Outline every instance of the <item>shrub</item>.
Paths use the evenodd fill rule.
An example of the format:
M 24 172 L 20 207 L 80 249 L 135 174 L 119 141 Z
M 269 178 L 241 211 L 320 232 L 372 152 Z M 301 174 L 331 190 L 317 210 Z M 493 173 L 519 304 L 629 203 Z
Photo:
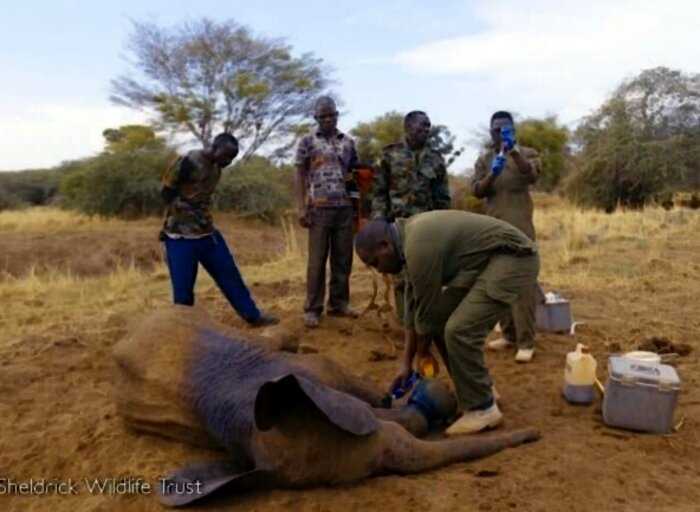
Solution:
M 15 209 L 19 208 L 25 204 L 16 196 L 0 188 L 0 211 L 5 210 L 11 209 Z
M 53 199 L 57 191 L 60 178 L 60 171 L 52 169 L 39 169 L 0 173 L 0 208 L 13 208 L 24 205 L 45 205 Z
M 517 139 L 520 144 L 534 148 L 538 151 L 541 164 L 541 173 L 537 182 L 536 187 L 541 190 L 548 191 L 555 189 L 565 175 L 568 167 L 567 162 L 568 153 L 567 146 L 569 139 L 569 130 L 564 126 L 560 125 L 555 117 L 549 117 L 544 119 L 527 119 L 519 123 L 517 127 Z
M 478 198 L 471 193 L 471 179 L 463 176 L 454 176 L 450 175 L 450 190 L 452 198 L 452 208 L 481 214 L 485 213 L 485 206 L 483 200 Z
M 172 152 L 164 150 L 141 150 L 111 154 L 103 154 L 73 167 L 62 179 L 60 189 L 64 205 L 90 215 L 99 215 L 107 217 L 125 217 L 129 218 L 160 213 L 163 207 L 163 203 L 160 197 L 160 176 L 168 164 L 172 162 L 174 156 Z
M 569 181 L 566 188 L 569 196 L 581 205 L 598 207 L 610 212 L 619 205 L 632 208 L 641 208 L 646 204 L 655 202 L 667 208 L 672 207 L 672 194 L 681 191 L 691 191 L 700 189 L 700 168 L 697 157 L 700 134 L 697 121 L 700 110 L 700 97 L 697 93 L 700 76 L 662 67 L 642 71 L 637 77 L 623 81 L 603 105 L 584 119 L 575 132 L 576 143 L 580 147 L 578 171 Z
M 214 200 L 214 208 L 224 211 L 234 211 L 241 214 L 262 219 L 268 222 L 276 222 L 282 213 L 292 205 L 292 168 L 277 167 L 263 157 L 253 157 L 247 161 L 236 164 L 230 169 L 225 171 L 217 188 Z

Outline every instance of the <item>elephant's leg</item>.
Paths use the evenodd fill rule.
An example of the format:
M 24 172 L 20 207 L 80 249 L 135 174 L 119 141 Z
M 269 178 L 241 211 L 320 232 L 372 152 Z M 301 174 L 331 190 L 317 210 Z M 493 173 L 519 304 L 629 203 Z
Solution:
M 496 453 L 506 448 L 537 440 L 540 436 L 536 429 L 523 429 L 505 433 L 486 435 L 457 437 L 453 439 L 437 441 L 424 441 L 416 438 L 398 425 L 390 422 L 383 422 L 380 434 L 381 438 L 380 447 L 382 451 L 382 458 L 378 469 L 378 473 L 391 473 L 408 474 L 427 470 L 449 464 L 466 461 L 483 457 Z

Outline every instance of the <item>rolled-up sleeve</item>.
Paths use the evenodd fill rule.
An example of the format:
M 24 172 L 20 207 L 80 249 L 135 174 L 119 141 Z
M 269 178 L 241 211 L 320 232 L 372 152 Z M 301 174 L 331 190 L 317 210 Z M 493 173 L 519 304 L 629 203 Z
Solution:
M 433 308 L 438 302 L 442 292 L 442 257 L 440 251 L 435 251 L 431 246 L 419 249 L 412 254 L 411 261 L 407 263 L 407 281 L 405 307 L 407 312 L 405 316 L 406 325 L 410 325 L 411 320 L 416 332 L 420 335 L 434 334 L 438 333 L 442 326 L 435 321 L 436 315 L 433 314 Z

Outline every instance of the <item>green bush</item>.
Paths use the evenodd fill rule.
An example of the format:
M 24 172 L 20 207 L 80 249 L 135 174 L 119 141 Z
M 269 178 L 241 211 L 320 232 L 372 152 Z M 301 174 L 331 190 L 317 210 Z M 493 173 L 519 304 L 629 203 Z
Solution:
M 555 116 L 543 119 L 527 119 L 519 123 L 517 127 L 517 139 L 520 144 L 534 148 L 538 151 L 541 164 L 541 173 L 536 185 L 538 189 L 550 192 L 556 188 L 562 178 L 566 175 L 568 153 L 567 146 L 569 138 L 568 128 L 559 124 Z
M 0 188 L 0 211 L 4 210 L 15 209 L 19 208 L 27 204 L 23 203 L 20 198 Z
M 700 109 L 700 97 L 697 93 L 700 74 L 690 74 L 662 67 L 642 71 L 638 76 L 622 82 L 607 101 L 580 123 L 575 132 L 576 143 L 579 148 L 577 172 L 567 180 L 566 191 L 569 197 L 581 205 L 613 210 L 617 207 L 641 208 L 647 204 L 656 203 L 668 208 L 673 206 L 672 195 L 676 192 L 688 192 L 700 189 L 700 167 L 697 156 L 700 139 L 697 120 Z
M 483 214 L 485 211 L 484 201 L 473 195 L 471 190 L 472 186 L 472 179 L 464 176 L 449 175 L 449 183 L 452 200 L 451 208 L 460 210 Z
M 53 200 L 57 192 L 61 174 L 57 169 L 39 169 L 0 173 L 0 209 L 5 209 L 31 205 L 45 205 Z
M 618 102 L 603 133 L 591 139 L 579 155 L 578 170 L 570 176 L 566 183 L 565 190 L 568 197 L 580 206 L 600 208 L 610 212 L 619 206 L 636 209 L 642 208 L 647 204 L 667 195 L 671 187 L 679 184 L 684 165 L 677 144 L 686 142 L 675 137 L 664 140 L 646 140 L 637 128 L 631 123 L 629 114 L 624 105 Z
M 247 161 L 235 165 L 230 169 L 225 171 L 217 188 L 214 200 L 214 208 L 223 211 L 234 211 L 244 215 L 262 219 L 268 222 L 276 222 L 282 213 L 292 205 L 292 168 L 277 167 L 263 157 L 253 157 Z
M 163 171 L 172 161 L 174 157 L 173 153 L 166 149 L 154 150 L 142 150 L 111 154 L 106 153 L 86 161 L 67 172 L 59 184 L 64 206 L 92 215 L 111 217 L 116 216 L 130 218 L 160 213 L 164 207 L 160 195 L 160 178 Z

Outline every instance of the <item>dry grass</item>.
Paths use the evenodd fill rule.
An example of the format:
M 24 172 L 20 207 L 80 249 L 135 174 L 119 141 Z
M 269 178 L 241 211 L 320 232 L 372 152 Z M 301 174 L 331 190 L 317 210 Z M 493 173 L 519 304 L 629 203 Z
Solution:
M 617 212 L 613 214 L 577 210 L 556 198 L 538 198 L 537 203 L 544 201 L 544 206 L 536 210 L 536 224 L 543 256 L 542 279 L 548 289 L 596 293 L 603 289 L 630 294 L 673 288 L 685 291 L 688 301 L 697 300 L 695 288 L 689 287 L 688 276 L 697 276 L 700 266 L 696 263 L 700 245 L 696 238 L 700 230 L 700 211 L 650 209 L 640 212 Z M 82 277 L 54 269 L 31 270 L 25 277 L 0 277 L 0 345 L 16 342 L 26 335 L 56 333 L 78 328 L 96 331 L 109 328 L 109 318 L 115 315 L 128 315 L 170 301 L 170 286 L 167 270 L 161 262 L 152 270 L 145 270 L 133 265 L 119 265 L 110 274 L 93 277 Z M 134 223 L 100 220 L 49 208 L 38 208 L 17 212 L 3 212 L 0 216 L 0 232 L 17 230 L 53 233 L 65 227 L 105 229 L 114 227 L 119 236 L 128 236 L 128 229 Z M 241 269 L 249 285 L 304 282 L 305 254 L 291 219 L 283 219 L 284 248 L 268 263 L 243 265 Z M 284 311 L 297 311 L 302 298 L 291 293 L 280 293 L 266 300 L 266 305 Z M 197 296 L 221 301 L 215 285 L 203 271 L 197 283 Z
M 119 265 L 105 276 L 85 277 L 61 270 L 32 267 L 23 277 L 0 276 L 0 340 L 0 347 L 19 342 L 26 335 L 43 335 L 60 336 L 65 332 L 80 329 L 86 333 L 109 329 L 109 318 L 116 316 L 127 317 L 140 311 L 168 303 L 171 299 L 171 290 L 167 267 L 162 262 L 150 270 L 144 270 L 133 264 Z M 241 270 L 248 284 L 269 284 L 284 280 L 302 280 L 305 272 L 305 257 L 300 248 L 296 231 L 290 221 L 283 219 L 284 249 L 269 263 L 242 266 Z M 59 210 L 41 208 L 9 213 L 0 222 L 5 222 L 0 232 L 10 224 L 16 229 L 53 232 L 60 226 L 72 226 L 76 220 L 85 220 L 85 226 L 104 229 L 106 224 L 121 222 L 86 218 Z M 201 272 L 196 285 L 197 297 L 218 297 L 219 293 L 214 282 L 206 272 Z M 269 305 L 285 310 L 297 308 L 295 299 L 283 295 L 275 298 Z M 123 223 L 122 229 L 136 224 Z M 75 258 L 83 257 L 77 252 Z
M 112 219 L 106 219 L 95 216 L 92 217 L 75 212 L 51 207 L 35 207 L 22 210 L 9 210 L 0 212 L 0 232 L 45 232 L 50 233 L 58 231 L 81 229 L 123 229 L 128 226 L 129 222 Z
M 700 213 L 692 210 L 680 210 L 666 211 L 660 208 L 650 208 L 643 211 L 620 211 L 610 214 L 599 212 L 578 210 L 563 202 L 553 205 L 550 197 L 546 209 L 536 209 L 535 221 L 543 253 L 543 278 L 559 286 L 573 286 L 591 290 L 606 286 L 612 286 L 624 289 L 634 285 L 638 280 L 657 273 L 668 274 L 670 279 L 675 278 L 669 271 L 674 268 L 687 271 L 694 269 L 693 259 L 690 251 L 696 250 L 699 244 L 696 239 L 700 223 Z

